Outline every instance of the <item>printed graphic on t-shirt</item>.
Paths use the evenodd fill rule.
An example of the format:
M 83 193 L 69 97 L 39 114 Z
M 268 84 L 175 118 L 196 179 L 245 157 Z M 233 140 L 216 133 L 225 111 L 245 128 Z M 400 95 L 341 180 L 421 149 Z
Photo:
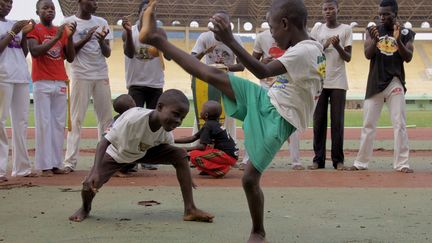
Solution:
M 83 31 L 78 32 L 78 34 L 80 38 L 81 39 L 82 39 L 86 36 L 87 36 L 88 33 L 90 29 L 93 29 L 91 28 L 86 28 L 82 30 Z M 92 39 L 97 39 L 96 35 L 94 33 L 91 38 Z
M 278 75 L 276 78 L 275 82 L 273 83 L 272 88 L 281 89 L 285 89 L 286 86 L 289 82 L 287 78 L 286 79 L 285 75 Z
M 19 48 L 17 49 L 21 48 L 21 44 L 20 46 L 21 41 L 19 37 L 20 36 L 16 36 L 8 43 L 7 47 L 10 48 Z M 7 34 L 2 36 L 1 35 L 0 40 L 3 40 L 8 35 L 10 34 Z
M 155 58 L 150 54 L 149 50 L 150 50 L 148 46 L 143 46 L 136 49 L 135 57 L 140 60 L 149 60 Z
M 229 51 L 224 48 L 220 46 L 216 46 L 212 52 L 207 54 L 209 59 L 210 61 L 211 59 L 211 63 L 222 64 L 236 63 L 235 62 L 234 57 Z
M 269 50 L 269 52 L 268 50 L 270 56 L 274 58 L 278 58 L 282 56 L 282 55 L 286 52 L 275 45 L 277 44 L 273 44 L 273 45 Z
M 324 54 L 322 56 L 318 56 L 317 58 L 318 70 L 317 70 L 320 75 L 321 79 L 322 83 L 323 82 L 326 76 L 326 58 Z
M 397 42 L 395 38 L 387 35 L 380 37 L 378 43 L 377 42 L 377 47 L 383 55 L 392 56 L 394 53 L 398 51 L 398 49 Z
M 144 143 L 140 143 L 139 146 L 139 150 L 142 151 L 146 151 L 151 148 L 151 145 L 146 144 Z
M 56 60 L 62 59 L 61 58 L 62 45 L 60 41 L 57 41 L 55 45 L 47 52 L 47 56 L 51 59 Z M 51 36 L 45 36 L 45 40 L 41 43 L 44 44 L 50 41 L 53 37 Z

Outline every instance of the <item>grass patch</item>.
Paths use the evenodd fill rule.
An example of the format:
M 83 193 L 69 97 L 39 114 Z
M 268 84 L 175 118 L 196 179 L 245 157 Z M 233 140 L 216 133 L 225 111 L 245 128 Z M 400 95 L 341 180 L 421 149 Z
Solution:
M 407 125 L 414 125 L 417 127 L 431 127 L 432 115 L 432 111 L 410 111 L 405 112 L 407 113 Z M 345 110 L 345 127 L 361 127 L 363 122 L 363 114 L 362 110 Z M 97 123 L 93 105 L 91 103 L 88 109 L 86 115 L 83 125 L 85 127 L 96 127 Z M 391 126 L 391 122 L 389 112 L 385 106 L 382 111 L 381 116 L 378 122 L 378 126 Z M 190 111 L 186 117 L 183 122 L 182 127 L 192 127 L 194 122 L 193 122 L 195 115 L 194 109 L 192 103 L 190 106 Z M 30 127 L 34 127 L 34 107 L 32 103 L 29 108 L 29 115 L 28 124 Z M 242 122 L 237 121 L 237 126 L 241 126 Z M 7 126 L 10 126 L 10 119 L 7 120 Z M 113 111 L 112 111 L 113 115 L 117 114 Z

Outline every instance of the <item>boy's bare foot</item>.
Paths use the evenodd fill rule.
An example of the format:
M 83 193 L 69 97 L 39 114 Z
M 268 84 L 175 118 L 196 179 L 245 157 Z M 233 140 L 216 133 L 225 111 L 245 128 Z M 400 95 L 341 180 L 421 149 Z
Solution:
M 267 242 L 264 236 L 261 235 L 256 233 L 251 233 L 251 234 L 247 242 L 248 243 L 263 243 Z
M 409 167 L 405 167 L 400 170 L 398 170 L 398 172 L 405 173 L 413 173 L 414 172 L 413 169 L 407 168 Z
M 303 170 L 306 168 L 304 166 L 300 165 L 294 165 L 293 167 L 292 165 L 292 170 Z
M 213 222 L 213 220 L 214 216 L 211 214 L 206 212 L 199 209 L 194 209 L 187 211 L 183 218 L 184 221 L 191 221 L 208 222 Z
M 154 16 L 154 10 L 157 3 L 157 1 L 155 0 L 150 0 L 148 5 L 142 16 L 142 25 L 141 29 L 139 33 L 139 40 L 142 44 L 143 43 L 151 44 L 152 34 L 158 33 L 157 32 L 156 24 Z
M 85 210 L 85 209 L 81 207 L 81 208 L 76 211 L 73 215 L 69 217 L 69 220 L 76 222 L 80 222 L 87 218 L 89 214 L 89 212 Z

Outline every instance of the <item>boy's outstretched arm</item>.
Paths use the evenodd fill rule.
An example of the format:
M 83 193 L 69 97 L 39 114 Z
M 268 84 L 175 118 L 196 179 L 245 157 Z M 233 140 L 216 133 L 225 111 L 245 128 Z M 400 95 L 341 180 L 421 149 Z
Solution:
M 175 143 L 183 144 L 187 143 L 191 143 L 199 139 L 198 134 L 199 133 L 195 133 L 194 135 L 187 137 L 177 138 L 175 139 Z
M 214 26 L 211 30 L 217 35 L 219 39 L 231 49 L 235 54 L 242 64 L 258 78 L 261 79 L 275 76 L 286 73 L 286 69 L 280 61 L 275 60 L 267 64 L 262 63 L 251 55 L 234 39 L 228 19 L 224 15 L 216 14 L 210 19 Z
M 156 31 L 156 22 L 153 13 L 156 1 L 150 0 L 149 6 L 148 6 L 143 15 L 143 25 L 140 31 L 139 38 L 140 42 L 149 44 L 155 47 L 171 58 L 187 72 L 192 75 L 204 81 L 213 85 L 228 97 L 233 100 L 235 100 L 234 92 L 233 92 L 228 75 L 225 72 L 213 67 L 208 66 L 201 62 L 195 57 L 179 49 L 172 44 L 162 35 Z

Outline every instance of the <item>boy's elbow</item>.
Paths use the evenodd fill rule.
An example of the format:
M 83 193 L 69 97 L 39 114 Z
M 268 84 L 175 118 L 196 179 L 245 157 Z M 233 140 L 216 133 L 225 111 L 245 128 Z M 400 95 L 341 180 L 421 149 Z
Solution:
M 265 72 L 256 72 L 258 73 L 254 74 L 258 79 L 264 79 L 269 77 L 270 75 Z

